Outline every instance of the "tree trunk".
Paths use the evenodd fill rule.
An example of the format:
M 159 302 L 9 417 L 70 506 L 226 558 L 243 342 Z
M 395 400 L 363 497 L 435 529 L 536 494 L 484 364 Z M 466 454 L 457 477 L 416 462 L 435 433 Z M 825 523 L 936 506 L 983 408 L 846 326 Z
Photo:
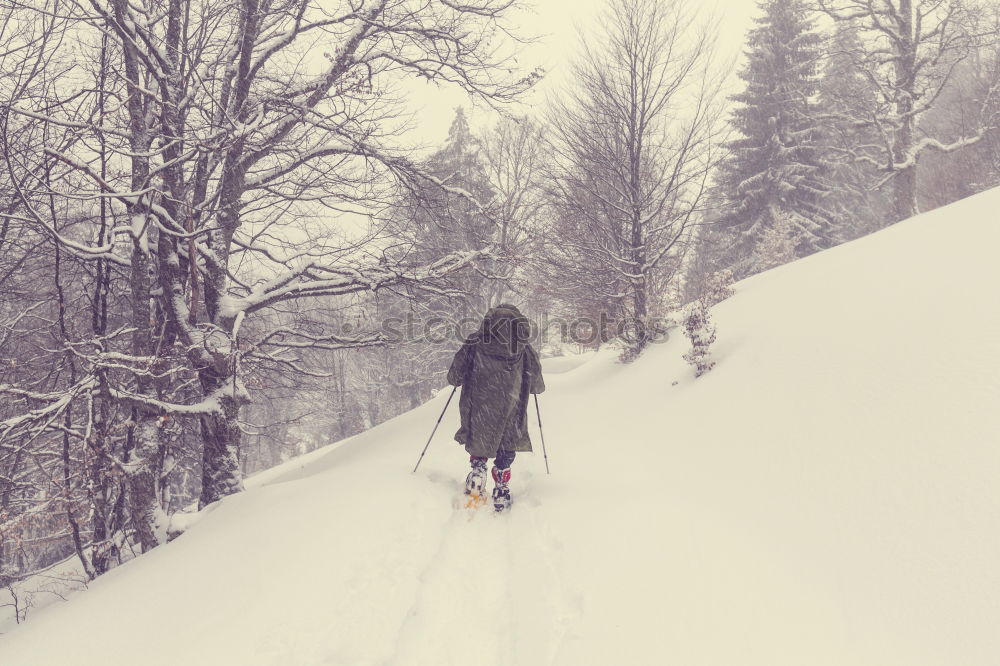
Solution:
M 128 504 L 134 528 L 144 553 L 165 541 L 166 521 L 159 503 L 158 483 L 164 447 L 158 410 L 144 406 L 133 406 L 132 423 L 129 434 L 132 440 L 131 458 L 125 469 L 128 489 Z M 150 273 L 151 254 L 159 249 L 159 240 L 151 222 L 147 219 L 148 229 L 133 239 L 133 250 L 131 260 L 131 303 L 134 331 L 132 337 L 132 353 L 137 357 L 158 358 L 161 351 L 157 342 L 158 335 L 154 328 L 154 316 L 151 306 L 152 280 Z M 136 373 L 136 394 L 153 397 L 155 387 L 152 375 L 157 369 L 155 362 L 147 371 Z M 141 202 L 131 211 L 133 216 L 146 219 L 150 212 Z M 145 180 L 146 165 L 135 167 L 134 182 Z
M 918 36 L 914 34 L 912 0 L 900 0 L 899 11 L 899 28 L 898 57 L 895 68 L 896 88 L 896 112 L 899 119 L 899 125 L 895 134 L 892 154 L 893 162 L 909 164 L 910 157 L 909 152 L 913 147 L 913 137 L 914 123 L 913 114 L 916 77 L 916 40 Z M 896 173 L 893 184 L 894 221 L 901 221 L 917 214 L 917 181 L 916 164 L 914 163 Z
M 893 189 L 894 212 L 895 222 L 910 218 L 918 214 L 917 198 L 917 171 L 915 166 L 900 171 L 894 180 Z
M 90 558 L 95 575 L 100 575 L 108 571 L 110 567 L 111 507 L 109 500 L 112 478 L 111 462 L 106 452 L 110 442 L 108 437 L 109 409 L 108 401 L 103 398 L 99 388 L 94 390 L 92 399 L 93 409 L 93 428 L 90 439 L 86 444 L 88 454 L 86 472 L 89 498 L 93 511 L 92 522 L 92 544 Z M 105 382 L 103 376 L 99 376 L 99 386 L 103 386 Z
M 203 442 L 202 475 L 202 490 L 198 506 L 204 507 L 226 496 L 239 492 L 243 489 L 239 463 L 239 452 L 241 433 L 237 420 L 239 408 L 244 400 L 237 393 L 221 395 L 220 390 L 236 378 L 212 368 L 206 368 L 198 371 L 204 396 L 214 396 L 219 400 L 221 411 L 200 416 L 201 433 Z
M 245 186 L 245 168 L 238 159 L 243 142 L 239 141 L 230 149 L 224 164 L 218 215 L 219 228 L 208 235 L 208 240 L 218 263 L 207 267 L 207 274 L 203 283 L 206 313 L 212 323 L 228 336 L 223 350 L 220 343 L 209 345 L 213 362 L 208 365 L 195 361 L 204 397 L 218 399 L 221 410 L 200 417 L 203 451 L 202 490 L 199 502 L 201 508 L 243 489 L 239 458 L 241 432 L 238 422 L 238 413 L 241 406 L 250 401 L 245 393 L 239 390 L 235 364 L 232 360 L 237 352 L 237 324 L 230 313 L 220 311 L 221 299 L 225 296 L 228 277 L 225 271 L 233 238 L 241 223 L 241 201 Z
M 166 541 L 167 523 L 167 516 L 159 502 L 159 488 L 160 466 L 163 451 L 162 432 L 157 415 L 135 410 L 136 425 L 134 429 L 134 459 L 128 467 L 128 479 L 130 495 L 130 505 L 134 528 L 143 551 L 146 552 Z

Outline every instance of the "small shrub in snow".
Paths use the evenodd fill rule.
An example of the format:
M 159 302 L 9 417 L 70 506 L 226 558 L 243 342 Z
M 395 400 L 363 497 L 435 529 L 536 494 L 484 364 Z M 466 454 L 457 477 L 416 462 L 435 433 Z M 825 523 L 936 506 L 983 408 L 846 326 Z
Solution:
M 626 345 L 620 352 L 618 357 L 620 362 L 625 364 L 633 362 L 641 353 L 642 349 L 635 345 Z
M 695 367 L 695 376 L 699 377 L 713 368 L 716 362 L 710 358 L 710 346 L 716 341 L 716 329 L 711 320 L 709 307 L 704 299 L 700 299 L 691 305 L 684 319 L 684 330 L 692 345 L 691 349 L 684 355 L 684 359 Z
M 644 349 L 644 345 L 638 344 L 634 341 L 627 340 L 621 337 L 617 337 L 610 341 L 607 346 L 618 351 L 618 358 L 621 363 L 630 363 L 636 359 Z
M 731 286 L 733 282 L 732 273 L 727 270 L 714 273 L 708 279 L 702 296 L 689 306 L 683 318 L 683 328 L 692 345 L 691 349 L 684 355 L 684 359 L 695 367 L 695 376 L 699 377 L 713 368 L 716 362 L 710 358 L 710 346 L 716 341 L 716 328 L 711 319 L 710 307 L 732 296 L 734 292 Z

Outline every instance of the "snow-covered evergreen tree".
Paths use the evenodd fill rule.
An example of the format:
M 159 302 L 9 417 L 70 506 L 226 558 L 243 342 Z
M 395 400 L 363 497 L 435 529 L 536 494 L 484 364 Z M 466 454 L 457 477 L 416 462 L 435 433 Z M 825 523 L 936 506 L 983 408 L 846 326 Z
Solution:
M 429 187 L 425 190 L 411 192 L 407 204 L 412 217 L 405 226 L 404 236 L 412 243 L 411 253 L 418 259 L 435 256 L 446 247 L 448 251 L 481 249 L 491 244 L 494 232 L 492 220 L 482 212 L 493 196 L 481 155 L 481 142 L 472 132 L 463 107 L 457 107 L 444 147 L 425 159 L 424 170 L 449 188 L 444 192 L 438 187 Z M 453 297 L 463 301 L 463 309 L 473 312 L 483 310 L 487 303 L 482 302 L 483 277 L 475 272 L 453 277 L 449 284 L 460 294 Z M 474 201 L 462 194 L 472 195 Z
M 695 376 L 699 377 L 710 370 L 715 366 L 715 362 L 710 355 L 710 346 L 716 341 L 716 328 L 711 319 L 710 311 L 704 299 L 698 299 L 688 309 L 684 321 L 684 332 L 691 342 L 691 349 L 682 357 L 695 368 Z
M 382 408 L 391 416 L 424 402 L 442 383 L 444 374 L 463 333 L 471 332 L 472 322 L 480 319 L 495 297 L 494 276 L 499 271 L 495 260 L 485 261 L 479 270 L 451 276 L 441 282 L 443 289 L 436 293 L 423 293 L 418 300 L 409 294 L 379 299 L 377 316 L 392 341 L 388 350 L 374 352 L 366 365 L 369 372 L 383 372 L 383 383 L 390 387 Z M 394 209 L 389 233 L 408 256 L 408 261 L 419 264 L 445 251 L 477 250 L 493 245 L 496 240 L 496 223 L 483 211 L 493 196 L 482 153 L 482 143 L 472 130 L 464 109 L 458 107 L 443 146 L 423 161 L 423 170 L 445 186 L 445 190 L 435 184 L 410 191 Z
M 765 230 L 776 223 L 773 212 L 794 213 L 799 239 L 795 256 L 803 256 L 832 245 L 832 217 L 823 204 L 829 186 L 820 148 L 820 131 L 816 105 L 821 37 L 814 27 L 809 7 L 804 0 L 764 0 L 760 5 L 762 14 L 748 35 L 747 62 L 740 75 L 747 88 L 732 99 L 737 105 L 731 121 L 740 136 L 729 145 L 731 154 L 722 171 L 720 179 L 725 198 L 725 210 L 721 224 L 728 238 L 730 259 L 739 278 L 759 270 L 753 263 L 754 251 Z
M 819 85 L 819 104 L 822 111 L 822 141 L 824 159 L 829 167 L 828 180 L 834 188 L 826 200 L 826 207 L 835 215 L 837 222 L 832 234 L 835 245 L 873 232 L 885 225 L 890 215 L 888 198 L 874 186 L 882 176 L 872 162 L 857 160 L 857 155 L 866 150 L 864 146 L 878 145 L 879 139 L 874 128 L 878 105 L 873 83 L 862 73 L 855 55 L 862 49 L 858 25 L 848 22 L 839 22 L 827 40 L 827 52 Z
M 709 275 L 703 282 L 701 295 L 683 310 L 681 322 L 685 333 L 691 343 L 691 348 L 682 357 L 695 368 L 695 376 L 699 377 L 712 369 L 715 365 L 715 360 L 711 358 L 710 347 L 716 340 L 716 327 L 711 318 L 711 307 L 725 300 L 734 294 L 732 271 L 722 270 Z

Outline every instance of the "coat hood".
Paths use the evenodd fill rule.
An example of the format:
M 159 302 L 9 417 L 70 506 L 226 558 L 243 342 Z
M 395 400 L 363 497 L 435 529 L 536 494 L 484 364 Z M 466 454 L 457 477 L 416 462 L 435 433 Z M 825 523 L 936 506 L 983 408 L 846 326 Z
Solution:
M 484 353 L 497 358 L 513 359 L 521 356 L 530 339 L 531 334 L 530 325 L 527 319 L 515 306 L 508 304 L 501 304 L 489 310 L 485 317 L 479 332 L 480 342 L 480 347 Z

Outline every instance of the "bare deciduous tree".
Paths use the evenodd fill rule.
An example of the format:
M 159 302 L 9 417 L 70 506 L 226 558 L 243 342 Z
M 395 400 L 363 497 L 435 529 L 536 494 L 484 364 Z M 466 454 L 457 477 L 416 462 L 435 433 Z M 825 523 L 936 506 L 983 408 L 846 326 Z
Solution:
M 693 4 L 685 1 L 613 0 L 601 24 L 607 36 L 583 40 L 583 55 L 573 67 L 574 86 L 551 109 L 550 135 L 554 163 L 549 177 L 549 198 L 556 222 L 546 241 L 545 261 L 550 269 L 550 287 L 578 299 L 585 314 L 609 313 L 619 320 L 629 322 L 627 337 L 638 350 L 648 341 L 657 283 L 669 278 L 677 269 L 690 232 L 700 219 L 712 169 L 717 161 L 722 108 L 720 90 L 722 78 L 714 67 L 714 35 L 711 22 L 700 22 Z
M 858 128 L 873 128 L 879 140 L 870 144 L 844 147 L 857 160 L 874 165 L 885 173 L 880 185 L 891 182 L 893 190 L 894 222 L 917 214 L 917 164 L 925 151 L 952 152 L 979 142 L 996 121 L 992 115 L 998 88 L 995 80 L 978 103 L 978 118 L 972 131 L 950 141 L 922 132 L 920 120 L 935 105 L 958 65 L 973 53 L 981 39 L 989 33 L 979 33 L 976 8 L 960 0 L 818 0 L 819 8 L 835 21 L 852 24 L 856 28 L 859 39 L 848 55 L 867 81 L 876 98 L 868 110 L 849 119 Z
M 516 6 L 508 0 L 480 0 L 470 3 L 430 3 L 405 0 L 280 1 L 236 0 L 69 0 L 55 4 L 11 4 L 7 15 L 23 30 L 23 43 L 5 81 L 2 105 L 5 198 L 2 223 L 22 226 L 49 243 L 56 256 L 88 278 L 88 289 L 60 292 L 58 354 L 72 372 L 47 388 L 3 385 L 3 392 L 22 401 L 24 409 L 0 423 L 5 441 L 63 438 L 62 464 L 71 470 L 86 456 L 95 476 L 119 475 L 126 480 L 131 529 L 144 551 L 166 540 L 168 530 L 163 479 L 171 463 L 170 442 L 187 430 L 177 422 L 195 418 L 201 435 L 201 506 L 241 489 L 239 410 L 250 400 L 244 365 L 269 363 L 296 371 L 295 350 L 349 348 L 381 343 L 379 331 L 299 330 L 269 313 L 294 303 L 366 295 L 394 287 L 416 293 L 490 255 L 489 246 L 449 252 L 416 263 L 369 236 L 331 231 L 341 213 L 358 220 L 376 215 L 398 188 L 437 188 L 479 207 L 483 203 L 427 173 L 408 156 L 400 118 L 407 102 L 392 93 L 401 79 L 414 78 L 454 86 L 487 103 L 502 106 L 534 83 L 538 73 L 518 74 L 511 69 L 506 17 Z M 91 302 L 92 326 L 71 326 L 68 305 L 83 293 Z M 119 451 L 103 442 L 118 424 L 127 430 Z M 80 63 L 74 51 L 99 53 L 97 68 Z

